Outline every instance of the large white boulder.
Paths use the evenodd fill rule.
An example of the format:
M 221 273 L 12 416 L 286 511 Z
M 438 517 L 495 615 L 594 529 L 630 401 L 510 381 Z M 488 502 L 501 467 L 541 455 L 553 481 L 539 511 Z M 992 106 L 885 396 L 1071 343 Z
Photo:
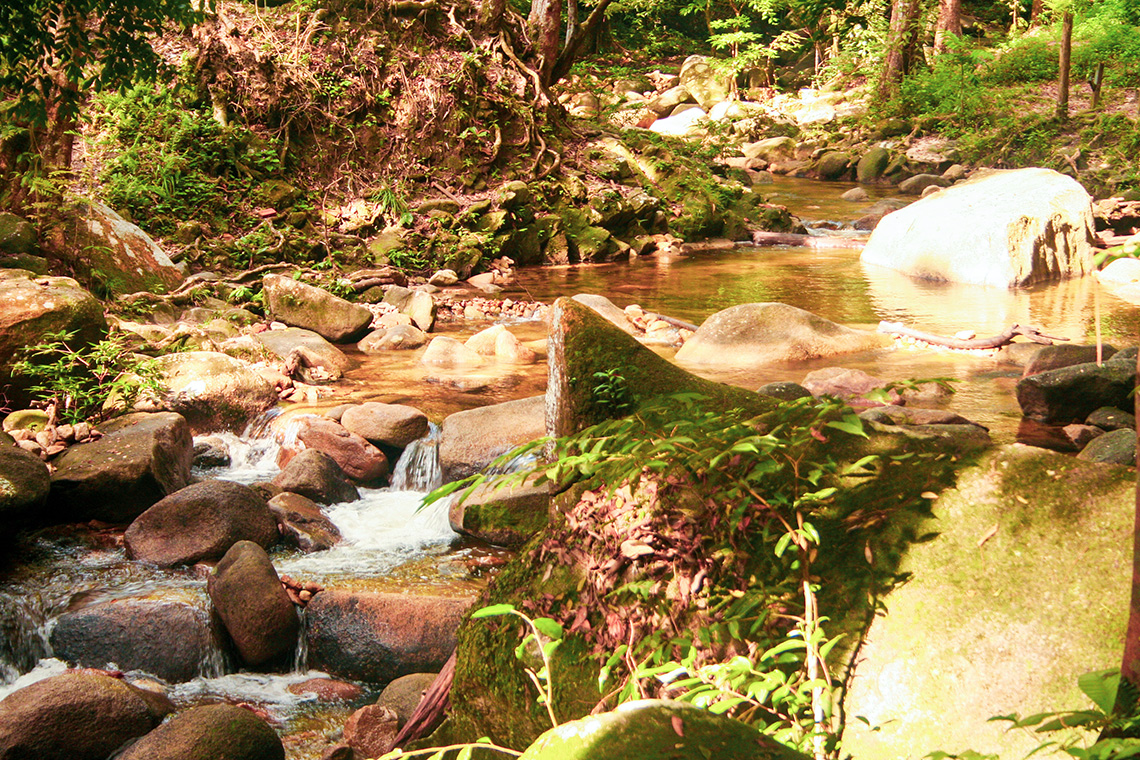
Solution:
M 1037 282 L 1081 277 L 1094 271 L 1092 242 L 1093 226 L 1091 198 L 1077 181 L 1049 169 L 1032 168 L 988 173 L 929 196 L 884 217 L 874 231 L 862 253 L 862 262 L 894 269 L 921 279 L 1008 288 L 1030 285 Z

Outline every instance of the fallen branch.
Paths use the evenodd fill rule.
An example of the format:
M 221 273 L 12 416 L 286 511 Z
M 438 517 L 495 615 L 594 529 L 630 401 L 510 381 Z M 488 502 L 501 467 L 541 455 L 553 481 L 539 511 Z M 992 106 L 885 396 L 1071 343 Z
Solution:
M 878 325 L 878 332 L 916 339 L 933 345 L 956 349 L 992 349 L 1013 343 L 1016 336 L 1023 336 L 1036 343 L 1050 345 L 1057 341 L 1068 341 L 1068 338 L 1044 335 L 1037 328 L 1029 326 L 1014 325 L 999 335 L 987 338 L 978 338 L 966 340 L 945 337 L 908 328 L 901 324 L 883 321 Z
M 814 236 L 805 234 L 758 231 L 751 231 L 751 243 L 756 246 L 778 246 L 783 245 L 797 247 L 803 247 L 820 249 L 841 248 L 851 249 L 864 247 L 865 241 L 851 238 Z
M 409 742 L 427 735 L 441 722 L 450 705 L 449 697 L 456 665 L 457 651 L 454 651 L 436 678 L 424 693 L 419 703 L 406 723 L 394 740 L 393 746 L 400 747 Z
M 696 332 L 698 328 L 696 325 L 671 317 L 651 312 L 647 312 L 645 316 L 654 318 L 665 322 L 676 327 L 694 332 Z

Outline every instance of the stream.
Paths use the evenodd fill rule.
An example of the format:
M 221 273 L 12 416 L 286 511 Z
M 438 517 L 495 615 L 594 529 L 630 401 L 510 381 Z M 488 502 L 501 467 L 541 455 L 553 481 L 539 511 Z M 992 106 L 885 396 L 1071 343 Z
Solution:
M 997 334 L 1014 324 L 1033 325 L 1048 333 L 1087 343 L 1095 338 L 1098 313 L 1102 339 L 1118 346 L 1134 343 L 1140 324 L 1140 309 L 1113 296 L 1092 278 L 1013 291 L 920 282 L 860 263 L 858 248 L 811 249 L 737 247 L 730 250 L 643 258 L 616 264 L 520 269 L 504 297 L 550 303 L 557 297 L 582 292 L 606 295 L 620 307 L 630 304 L 698 324 L 716 311 L 746 302 L 780 301 L 847 325 L 874 329 L 881 319 L 944 335 L 972 329 L 980 336 Z M 429 589 L 436 594 L 472 595 L 486 583 L 488 571 L 507 553 L 457 536 L 449 528 L 445 500 L 420 511 L 423 495 L 442 482 L 435 454 L 436 427 L 430 435 L 408 447 L 395 466 L 391 488 L 361 490 L 361 501 L 329 507 L 325 512 L 343 534 L 343 543 L 328 551 L 310 554 L 278 550 L 272 555 L 278 572 L 330 587 L 369 590 Z M 20 541 L 18 563 L 4 573 L 0 594 L 0 698 L 30 682 L 60 672 L 65 666 L 52 658 L 48 640 L 55 618 L 77 604 L 127 597 L 176 598 L 208 611 L 204 575 L 194 568 L 158 570 L 125 560 L 120 531 L 69 526 L 43 530 Z M 886 380 L 945 377 L 959 380 L 947 407 L 990 428 L 996 443 L 1013 442 L 1021 415 L 1012 391 L 1021 371 L 990 356 L 902 346 L 855 357 L 706 375 L 751 389 L 776 380 L 801 381 L 808 371 L 835 364 L 861 369 Z M 290 693 L 289 686 L 326 675 L 308 669 L 303 646 L 299 646 L 290 673 L 242 673 L 217 650 L 203 652 L 197 679 L 172 687 L 171 696 L 179 706 L 219 700 L 252 704 L 263 711 L 285 738 L 288 758 L 316 758 L 351 711 L 375 699 L 379 684 L 366 684 L 360 699 L 343 703 L 318 702 L 314 695 Z M 417 406 L 437 423 L 452 412 L 542 393 L 546 379 L 546 363 L 513 368 L 505 374 L 439 377 L 418 362 L 419 351 L 368 355 L 348 350 L 359 366 L 347 373 L 328 405 L 373 400 Z M 287 437 L 291 412 L 259 421 L 244 437 L 224 436 L 231 449 L 232 465 L 194 474 L 249 483 L 269 479 L 276 473 L 277 433 Z M 851 185 L 779 178 L 764 194 L 820 227 L 843 226 L 869 205 L 838 200 Z M 522 341 L 545 338 L 543 323 L 536 320 L 507 323 Z M 442 323 L 440 331 L 462 339 L 488 326 L 489 322 Z

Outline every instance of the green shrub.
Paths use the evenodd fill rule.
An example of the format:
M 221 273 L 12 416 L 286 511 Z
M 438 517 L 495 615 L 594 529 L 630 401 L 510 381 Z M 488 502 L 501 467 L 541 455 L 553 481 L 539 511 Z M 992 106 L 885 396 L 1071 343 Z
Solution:
M 41 342 L 24 348 L 21 352 L 21 359 L 13 368 L 13 374 L 32 380 L 28 393 L 43 405 L 54 405 L 58 419 L 69 423 L 105 419 L 117 409 L 129 408 L 144 392 L 160 393 L 159 374 L 155 360 L 130 352 L 123 333 L 110 333 L 104 340 L 85 346 L 75 344 L 75 331 L 62 331 L 45 334 Z

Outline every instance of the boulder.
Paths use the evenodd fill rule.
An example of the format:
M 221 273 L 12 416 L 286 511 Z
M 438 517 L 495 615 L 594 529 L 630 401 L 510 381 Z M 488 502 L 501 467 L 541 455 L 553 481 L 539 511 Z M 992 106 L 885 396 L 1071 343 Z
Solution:
M 33 253 L 37 248 L 37 233 L 35 227 L 27 220 L 14 214 L 6 212 L 0 212 L 0 255 L 15 256 Z
M 71 447 L 56 459 L 49 497 L 49 512 L 56 521 L 83 521 L 95 519 L 111 523 L 128 523 L 160 500 L 189 484 L 193 445 L 189 426 L 181 415 L 169 412 L 153 413 L 138 412 L 125 415 L 100 426 L 104 435 L 101 439 Z
M 1023 378 L 1017 383 L 1017 399 L 1024 416 L 1049 424 L 1064 424 L 1083 421 L 1092 412 L 1102 407 L 1129 408 L 1132 404 L 1131 395 L 1137 369 L 1129 362 L 1107 362 L 1099 367 L 1094 363 L 1079 364 L 1046 371 Z
M 423 412 L 413 407 L 401 404 L 390 404 L 375 402 L 367 402 L 363 404 L 348 407 L 341 416 L 341 425 L 351 432 L 357 434 L 373 444 L 402 449 L 414 441 L 428 434 L 429 421 Z
M 919 174 L 908 178 L 899 183 L 898 188 L 899 192 L 905 195 L 923 195 L 930 187 L 943 188 L 948 187 L 953 183 L 940 175 L 930 174 Z
M 604 296 L 592 294 L 579 294 L 572 296 L 573 300 L 586 306 L 627 334 L 636 335 L 639 331 L 630 320 L 624 310 L 618 307 L 609 299 Z
M 219 644 L 206 611 L 185 602 L 143 598 L 127 598 L 98 603 L 60 615 L 51 633 L 50 640 L 54 656 L 75 665 L 94 668 L 114 668 L 125 671 L 141 670 L 172 683 L 185 682 L 202 675 L 211 675 L 209 665 L 214 655 L 219 654 Z
M 207 480 L 190 485 L 164 498 L 134 520 L 123 535 L 128 558 L 152 563 L 161 567 L 191 564 L 203 560 L 219 560 L 237 541 L 250 540 L 263 547 L 270 547 L 279 537 L 276 523 L 264 499 L 248 486 L 227 481 Z
M 284 589 L 272 562 L 262 547 L 250 541 L 238 541 L 226 552 L 208 581 L 208 594 L 243 663 L 254 668 L 271 663 L 291 663 L 299 629 L 299 620 L 293 604 Z
M 275 387 L 243 361 L 221 353 L 200 351 L 166 354 L 157 359 L 157 367 L 161 375 L 161 382 L 169 393 L 160 402 L 166 410 L 181 414 L 196 433 L 224 430 L 240 432 L 257 416 L 277 403 L 278 399 Z
M 784 136 L 765 139 L 754 143 L 747 143 L 741 148 L 745 157 L 759 159 L 769 162 L 790 160 L 794 158 L 796 143 L 793 138 Z
M 520 760 L 625 760 L 636 757 L 640 760 L 666 760 L 708 758 L 720 760 L 808 760 L 808 756 L 784 746 L 752 726 L 688 703 L 665 700 L 641 700 L 624 704 L 612 711 L 565 723 L 542 734 L 522 755 Z
M 0 757 L 16 760 L 104 760 L 128 741 L 149 732 L 171 709 L 168 704 L 164 707 L 161 700 L 108 675 L 87 671 L 69 672 L 37 682 L 14 692 L 0 702 Z
M 332 504 L 359 500 L 360 496 L 355 486 L 349 482 L 338 464 L 331 456 L 315 449 L 305 449 L 296 454 L 273 480 L 273 484 L 282 490 L 300 495 L 320 504 Z
M 339 349 L 316 332 L 299 328 L 288 328 L 283 330 L 270 330 L 257 333 L 254 337 L 268 349 L 288 363 L 296 362 L 302 380 L 310 383 L 325 382 L 338 379 L 349 369 L 354 366 L 354 362 Z
M 102 203 L 80 203 L 67 211 L 70 218 L 68 226 L 72 234 L 60 254 L 73 271 L 86 273 L 92 283 L 114 294 L 123 294 L 141 291 L 171 291 L 185 279 L 183 273 L 149 235 Z
M 387 707 L 375 704 L 365 706 L 352 713 L 346 721 L 343 730 L 343 739 L 360 757 L 378 758 L 384 755 L 392 749 L 400 727 L 396 713 Z
M 309 329 L 335 343 L 351 342 L 357 340 L 365 334 L 372 319 L 372 313 L 363 306 L 351 303 L 326 291 L 291 278 L 278 275 L 267 275 L 262 279 L 267 311 L 281 321 L 293 326 Z
M 387 458 L 383 452 L 359 435 L 351 432 L 334 420 L 314 415 L 306 415 L 295 420 L 296 424 L 293 440 L 281 448 L 278 457 L 278 465 L 284 468 L 298 452 L 305 449 L 315 449 L 330 456 L 348 477 L 358 482 L 369 483 L 386 479 L 389 471 Z
M 231 464 L 232 460 L 229 444 L 222 438 L 215 436 L 205 436 L 201 438 L 195 438 L 193 442 L 193 451 L 192 468 L 203 469 L 227 467 Z
M 43 516 L 43 508 L 47 500 L 51 484 L 50 473 L 45 463 L 36 456 L 17 447 L 0 443 L 0 522 L 8 530 L 25 523 L 38 522 Z
M 268 504 L 270 510 L 277 522 L 283 540 L 304 552 L 324 551 L 336 545 L 341 539 L 340 530 L 323 513 L 315 502 L 299 494 L 286 491 L 269 499 Z
M 1023 370 L 1023 376 L 1035 375 L 1045 371 L 1097 361 L 1097 346 L 1066 343 L 1055 344 L 1043 346 L 1036 351 Z M 1101 349 L 1101 361 L 1110 359 L 1117 351 L 1113 346 L 1103 345 Z
M 189 708 L 179 713 L 131 746 L 116 760 L 284 760 L 285 752 L 282 742 L 273 728 L 247 708 L 228 704 L 215 704 Z
M 779 362 L 800 361 L 872 350 L 886 346 L 890 342 L 884 335 L 847 328 L 799 308 L 779 303 L 756 303 L 734 306 L 710 316 L 676 354 L 676 362 L 682 366 L 727 367 L 752 368 Z
M 1012 445 L 995 448 L 958 473 L 957 486 L 942 492 L 931 504 L 933 516 L 912 528 L 917 536 L 930 531 L 932 540 L 912 545 L 897 572 L 909 572 L 909 579 L 888 594 L 861 647 L 844 701 L 844 713 L 865 719 L 847 721 L 842 738 L 843 751 L 857 758 L 922 757 L 938 747 L 956 752 L 968 747 L 980 755 L 1021 758 L 1039 747 L 1041 734 L 1008 730 L 1008 724 L 989 720 L 996 714 L 1088 709 L 1088 699 L 1077 687 L 1077 675 L 1118 664 L 1123 645 L 1132 576 L 1132 533 L 1135 509 L 1135 472 L 1127 468 L 1095 464 L 1041 449 Z
M 682 64 L 679 76 L 680 85 L 687 90 L 705 111 L 728 98 L 731 92 L 730 74 L 714 71 L 709 58 L 698 55 L 691 55 Z
M 11 383 L 11 368 L 19 357 L 21 348 L 41 342 L 47 332 L 73 331 L 75 336 L 71 345 L 82 346 L 98 341 L 106 334 L 107 324 L 101 303 L 74 280 L 66 277 L 37 277 L 31 272 L 23 270 L 0 270 L 0 385 Z M 26 402 L 26 379 L 17 379 L 15 385 L 7 391 L 9 404 Z
M 1122 428 L 1094 437 L 1080 452 L 1076 458 L 1093 462 L 1116 464 L 1134 467 L 1136 463 L 1136 431 L 1129 428 Z
M 766 384 L 757 389 L 757 393 L 785 400 L 792 400 L 812 396 L 811 391 L 798 383 L 790 381 L 778 381 Z
M 545 397 L 537 396 L 461 411 L 448 416 L 442 423 L 438 448 L 440 465 L 445 482 L 461 479 L 480 472 L 499 456 L 515 448 L 545 435 Z
M 389 683 L 380 694 L 376 701 L 376 705 L 387 708 L 395 713 L 401 729 L 414 712 L 426 691 L 437 678 L 438 673 L 428 673 L 414 673 L 399 677 Z
M 495 325 L 478 333 L 467 340 L 465 345 L 481 355 L 500 363 L 529 364 L 536 362 L 536 356 L 533 350 L 525 346 L 504 325 Z
M 660 118 L 669 114 L 679 105 L 696 102 L 691 93 L 684 87 L 679 84 L 658 94 L 647 102 L 646 107 Z
M 450 269 L 442 269 L 436 271 L 428 280 L 428 284 L 437 287 L 446 287 L 458 284 L 459 278 L 455 271 Z
M 306 608 L 305 627 L 310 666 L 340 677 L 363 681 L 386 682 L 403 675 L 442 668 L 455 648 L 457 626 L 471 603 L 470 599 L 405 593 L 355 592 L 340 590 L 325 590 L 315 595 Z
M 529 482 L 516 486 L 498 486 L 493 483 L 481 485 L 467 497 L 455 499 L 449 510 L 449 519 L 452 529 L 458 533 L 471 536 L 491 544 L 517 548 L 524 544 L 547 524 L 552 497 L 550 483 L 539 485 Z
M 430 294 L 418 290 L 413 292 L 401 309 L 402 313 L 407 314 L 412 320 L 413 324 L 423 332 L 430 332 L 434 325 L 437 311 L 436 305 Z
M 1089 414 L 1085 421 L 1088 425 L 1093 425 L 1107 431 L 1111 431 L 1123 429 L 1136 429 L 1136 418 L 1132 413 L 1112 407 L 1102 407 Z
M 869 200 L 869 194 L 861 187 L 854 187 L 840 195 L 840 199 L 843 200 L 853 202 L 864 202 Z
M 861 255 L 862 262 L 894 269 L 916 278 L 1009 288 L 1085 275 L 1094 270 L 1092 254 L 1093 225 L 1090 197 L 1077 181 L 1048 169 L 1023 169 L 978 175 L 943 191 L 922 199 L 881 219 Z
M 368 334 L 358 343 L 359 350 L 366 354 L 378 353 L 390 350 L 405 350 L 419 348 L 428 342 L 428 335 L 412 325 L 397 325 L 387 328 L 380 328 Z
M 434 367 L 449 368 L 478 367 L 485 364 L 485 360 L 476 352 L 454 338 L 440 335 L 433 338 L 421 358 L 421 363 Z
M 701 107 L 684 107 L 684 110 L 664 118 L 659 118 L 650 126 L 650 130 L 659 134 L 677 137 L 686 137 L 697 136 L 705 132 L 700 125 L 701 120 L 707 118 L 707 113 Z M 581 260 L 586 261 L 592 260 L 593 256 L 580 254 Z M 580 248 L 584 247 L 583 242 L 580 238 L 577 242 Z M 600 228 L 590 227 L 586 231 L 595 231 Z M 598 244 L 594 243 L 591 248 Z
M 838 180 L 847 174 L 852 162 L 852 157 L 848 153 L 841 151 L 826 151 L 818 160 L 815 167 L 820 180 Z
M 871 148 L 861 156 L 856 166 L 856 178 L 859 183 L 872 183 L 878 181 L 882 176 L 890 160 L 890 152 L 885 148 L 877 146 Z
M 865 231 L 874 230 L 883 218 L 894 211 L 907 206 L 908 202 L 898 199 L 889 198 L 880 200 L 863 211 L 863 215 L 853 222 L 853 227 L 857 230 Z
M 703 379 L 682 369 L 648 349 L 588 307 L 573 299 L 559 297 L 551 309 L 546 406 L 546 432 L 555 437 L 570 435 L 599 422 L 629 413 L 638 407 L 665 395 L 686 392 L 706 397 L 712 407 L 749 409 L 758 414 L 775 408 L 776 400 L 738 387 Z M 598 393 L 599 373 L 613 377 L 611 381 L 625 397 L 626 407 L 603 402 Z

